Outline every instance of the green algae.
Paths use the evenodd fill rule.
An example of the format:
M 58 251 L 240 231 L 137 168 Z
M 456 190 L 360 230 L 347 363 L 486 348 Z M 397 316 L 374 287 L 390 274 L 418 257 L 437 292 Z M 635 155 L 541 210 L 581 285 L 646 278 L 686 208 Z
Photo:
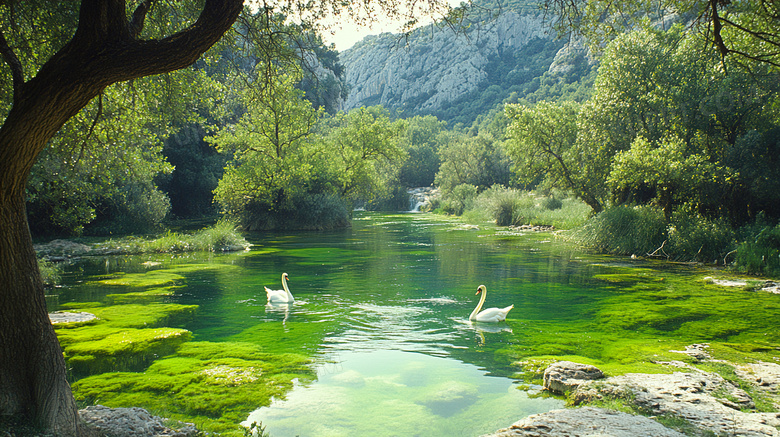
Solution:
M 541 245 L 542 235 L 499 236 L 492 227 L 471 232 L 449 226 L 415 227 L 406 233 L 396 231 L 397 224 L 382 221 L 393 232 L 372 240 L 329 234 L 303 234 L 278 239 L 243 256 L 238 270 L 211 269 L 205 276 L 200 269 L 165 268 L 183 278 L 162 284 L 151 281 L 145 286 L 101 285 L 95 296 L 110 291 L 108 302 L 136 303 L 156 301 L 198 303 L 197 317 L 183 325 L 179 318 L 147 319 L 146 325 L 129 322 L 131 328 L 178 326 L 192 330 L 195 341 L 183 342 L 168 357 L 164 352 L 142 366 L 105 376 L 105 384 L 92 376 L 82 401 L 119 400 L 111 406 L 141 406 L 167 416 L 170 407 L 182 420 L 195 421 L 202 429 L 232 432 L 248 411 L 264 404 L 241 400 L 244 388 L 266 383 L 259 393 L 270 393 L 272 384 L 281 384 L 276 398 L 284 397 L 294 375 L 310 375 L 291 360 L 289 368 L 270 369 L 257 364 L 268 354 L 284 364 L 284 354 L 300 357 L 365 343 L 370 347 L 396 347 L 396 339 L 381 332 L 398 333 L 396 324 L 415 328 L 407 334 L 418 340 L 417 332 L 446 336 L 447 352 L 454 359 L 477 365 L 495 376 L 517 375 L 527 382 L 538 382 L 546 364 L 563 359 L 596 365 L 608 375 L 636 372 L 651 373 L 680 371 L 666 362 L 682 361 L 696 366 L 697 360 L 679 352 L 692 343 L 709 342 L 712 356 L 734 362 L 778 361 L 780 342 L 775 324 L 780 301 L 776 295 L 752 291 L 755 287 L 725 287 L 705 277 L 725 278 L 727 273 L 688 266 L 602 257 L 579 256 L 554 244 Z M 484 281 L 490 289 L 489 306 L 512 303 L 516 305 L 506 325 L 512 332 L 480 334 L 480 341 L 465 328 L 454 329 L 473 307 L 473 288 Z M 264 308 L 263 284 L 277 284 L 280 271 L 289 271 L 295 278 L 291 285 L 297 301 L 288 314 Z M 458 405 L 467 389 L 452 391 L 439 386 L 441 400 L 422 392 L 410 402 Z M 433 310 L 393 319 L 387 309 L 426 305 Z M 419 414 L 412 406 L 400 403 L 387 406 L 401 416 Z M 169 406 L 166 398 L 170 392 L 194 398 Z M 450 297 L 454 302 L 442 304 L 417 303 L 431 297 Z M 362 410 L 348 413 L 350 419 L 365 414 Z M 231 419 L 215 419 L 216 409 Z M 103 314 L 119 324 L 122 317 Z M 198 390 L 194 394 L 186 389 L 191 383 Z M 199 399 L 198 389 L 211 394 Z M 386 414 L 381 407 L 371 413 Z M 368 304 L 374 312 L 366 316 Z
M 95 284 L 110 286 L 135 287 L 140 287 L 144 288 L 176 285 L 186 280 L 186 273 L 210 271 L 234 271 L 238 266 L 227 264 L 219 264 L 215 263 L 209 264 L 198 263 L 196 264 L 187 264 L 177 265 L 165 268 L 150 270 L 145 272 L 131 273 L 120 272 L 112 274 L 111 277 L 94 281 Z
M 179 345 L 191 339 L 191 332 L 184 329 L 167 327 L 163 325 L 181 322 L 193 317 L 197 305 L 159 304 L 142 305 L 134 304 L 107 306 L 93 306 L 85 308 L 99 318 L 85 324 L 61 324 L 56 327 L 56 331 L 71 372 L 74 376 L 79 376 L 119 370 L 141 370 L 159 356 L 173 353 Z
M 707 278 L 718 273 L 708 272 L 708 277 L 694 270 L 680 276 L 660 269 L 600 266 L 607 270 L 594 274 L 593 278 L 607 283 L 608 294 L 592 301 L 593 310 L 582 309 L 578 313 L 592 316 L 570 321 L 563 325 L 558 322 L 527 321 L 515 344 L 503 350 L 504 359 L 516 362 L 516 370 L 531 379 L 538 378 L 536 373 L 523 370 L 526 362 L 568 360 L 597 366 L 607 374 L 672 372 L 680 369 L 666 364 L 671 361 L 696 362 L 691 357 L 677 352 L 689 344 L 706 342 L 711 345 L 714 356 L 736 362 L 776 361 L 780 355 L 780 337 L 773 314 L 780 312 L 780 299 L 767 293 L 758 293 L 744 287 L 722 287 Z
M 269 405 L 273 398 L 282 398 L 293 385 L 293 380 L 306 381 L 314 378 L 308 357 L 297 354 L 265 354 L 260 347 L 252 344 L 235 342 L 190 342 L 182 345 L 176 356 L 157 360 L 142 373 L 121 372 L 109 373 L 87 377 L 73 384 L 74 394 L 79 402 L 98 403 L 113 407 L 128 407 L 141 405 L 154 412 L 178 420 L 194 421 L 202 431 L 217 432 L 224 436 L 244 436 L 238 425 L 252 411 L 259 407 Z

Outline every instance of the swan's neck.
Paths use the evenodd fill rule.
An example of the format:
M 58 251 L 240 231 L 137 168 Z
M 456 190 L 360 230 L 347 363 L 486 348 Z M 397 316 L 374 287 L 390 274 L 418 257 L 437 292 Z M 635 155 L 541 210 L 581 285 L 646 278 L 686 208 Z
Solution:
M 470 315 L 468 320 L 474 320 L 481 309 L 485 301 L 486 297 L 486 291 L 482 291 L 481 294 L 480 300 L 476 307 Z
M 289 289 L 287 284 L 286 277 L 283 276 L 282 279 L 282 283 L 284 291 L 287 293 L 288 298 L 292 298 L 292 295 Z

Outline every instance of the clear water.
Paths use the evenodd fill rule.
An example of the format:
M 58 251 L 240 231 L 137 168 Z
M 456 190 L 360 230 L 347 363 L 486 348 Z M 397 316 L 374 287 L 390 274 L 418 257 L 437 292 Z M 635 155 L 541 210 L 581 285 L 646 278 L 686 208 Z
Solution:
M 78 264 L 68 276 L 59 303 L 103 300 L 110 291 L 89 281 L 111 272 L 145 272 L 144 260 L 161 263 L 156 270 L 188 263 L 232 264 L 237 268 L 196 270 L 183 275 L 170 302 L 199 305 L 197 318 L 184 325 L 198 341 L 237 341 L 254 343 L 271 353 L 295 352 L 313 357 L 316 379 L 298 383 L 286 396 L 250 413 L 244 423 L 261 422 L 274 437 L 293 436 L 419 435 L 424 436 L 480 435 L 507 426 L 522 417 L 564 406 L 560 400 L 532 395 L 540 387 L 521 388 L 511 361 L 518 356 L 585 356 L 592 360 L 616 361 L 642 353 L 643 348 L 668 349 L 695 341 L 741 339 L 754 333 L 764 341 L 776 342 L 778 334 L 771 315 L 778 312 L 777 297 L 749 293 L 707 289 L 708 285 L 685 288 L 695 273 L 686 268 L 657 271 L 639 263 L 585 255 L 551 238 L 550 234 L 520 234 L 490 226 L 474 227 L 433 215 L 357 213 L 352 229 L 331 232 L 267 233 L 248 236 L 254 246 L 250 252 L 224 255 L 196 254 L 177 256 L 114 257 Z M 515 306 L 504 324 L 472 324 L 467 319 L 478 300 L 475 291 L 480 283 L 487 286 L 486 307 Z M 295 304 L 266 307 L 264 285 L 279 290 L 281 273 L 289 273 L 289 287 L 296 299 Z

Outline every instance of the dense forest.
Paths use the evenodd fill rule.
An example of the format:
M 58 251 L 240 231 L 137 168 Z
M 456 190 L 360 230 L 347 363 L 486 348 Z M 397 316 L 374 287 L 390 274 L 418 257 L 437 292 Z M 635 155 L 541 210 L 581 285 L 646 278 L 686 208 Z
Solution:
M 429 208 L 442 213 L 475 215 L 505 224 L 550 224 L 528 212 L 529 203 L 546 210 L 560 208 L 564 199 L 577 200 L 588 207 L 574 234 L 579 242 L 609 253 L 662 255 L 671 259 L 727 263 L 755 273 L 778 272 L 780 174 L 776 170 L 780 147 L 776 58 L 764 54 L 766 42 L 734 41 L 745 46 L 725 56 L 686 15 L 639 20 L 610 36 L 551 39 L 531 38 L 523 48 L 490 58 L 488 77 L 475 89 L 440 110 L 417 110 L 410 103 L 339 110 L 349 92 L 339 54 L 311 31 L 287 22 L 284 16 L 260 11 L 235 26 L 232 40 L 216 46 L 189 69 L 112 85 L 64 126 L 37 160 L 29 180 L 27 206 L 30 226 L 35 236 L 146 233 L 160 230 L 172 220 L 230 216 L 246 230 L 289 229 L 326 229 L 348 226 L 353 209 L 406 210 L 409 187 L 436 186 L 441 194 Z M 558 53 L 589 42 L 594 44 L 570 57 L 567 68 L 549 68 Z M 9 111 L 10 95 L 4 94 L 4 112 Z M 481 11 L 480 20 L 496 19 Z

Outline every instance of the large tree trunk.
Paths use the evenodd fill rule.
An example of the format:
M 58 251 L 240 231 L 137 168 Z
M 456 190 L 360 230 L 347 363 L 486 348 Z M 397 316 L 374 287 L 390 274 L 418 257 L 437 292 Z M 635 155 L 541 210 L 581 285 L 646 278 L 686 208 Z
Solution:
M 0 298 L 0 410 L 5 415 L 15 416 L 19 419 L 64 435 L 76 435 L 78 424 L 76 406 L 67 380 L 64 358 L 53 328 L 49 320 L 42 286 L 26 220 L 23 191 L 9 199 L 4 192 L 0 204 L 0 226 L 2 233 L 0 244 L 0 283 L 3 287 Z
M 231 27 L 241 11 L 243 0 L 207 0 L 200 17 L 192 26 L 163 40 L 140 41 L 135 39 L 147 4 L 142 3 L 130 24 L 126 18 L 124 0 L 82 0 L 79 26 L 72 40 L 48 61 L 31 80 L 23 83 L 22 67 L 3 40 L 3 57 L 12 69 L 14 80 L 14 104 L 0 130 L 0 273 L 0 416 L 12 417 L 62 435 L 79 435 L 77 409 L 67 380 L 64 358 L 48 316 L 43 289 L 26 217 L 25 188 L 30 171 L 39 153 L 67 120 L 112 83 L 175 70 L 190 65 Z

